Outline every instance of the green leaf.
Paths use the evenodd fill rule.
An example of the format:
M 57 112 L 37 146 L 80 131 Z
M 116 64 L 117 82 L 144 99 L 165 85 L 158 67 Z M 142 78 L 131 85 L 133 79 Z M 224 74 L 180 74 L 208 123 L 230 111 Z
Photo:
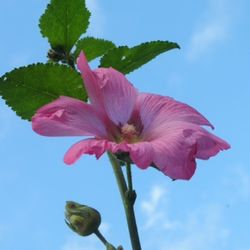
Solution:
M 39 25 L 41 32 L 43 36 L 48 38 L 52 48 L 55 50 L 64 50 L 68 56 L 70 51 L 76 42 L 83 33 L 85 33 L 88 27 L 89 23 L 90 12 L 88 10 L 85 5 L 85 0 L 51 0 L 51 2 L 47 7 L 45 13 L 41 16 Z
M 0 78 L 0 94 L 9 106 L 15 111 L 17 115 L 24 119 L 30 120 L 37 109 L 63 95 L 72 97 L 86 101 L 87 97 L 86 92 L 83 87 L 83 82 L 79 73 L 67 66 L 56 64 L 43 64 L 39 63 L 16 69 L 6 74 Z
M 91 37 L 87 37 L 78 41 L 76 45 L 76 49 L 74 53 L 73 52 L 75 60 L 76 59 L 82 50 L 85 54 L 88 60 L 89 61 L 90 61 L 105 54 L 107 51 L 115 47 L 115 44 L 110 41 L 102 39 L 99 39 Z
M 127 74 L 131 72 L 145 64 L 160 54 L 169 50 L 177 48 L 180 48 L 178 44 L 173 42 L 165 41 L 154 41 L 150 42 L 146 42 L 134 47 L 130 48 L 126 46 L 122 46 L 117 48 L 115 48 L 109 51 L 101 58 L 101 62 L 100 67 L 112 67 L 125 74 Z

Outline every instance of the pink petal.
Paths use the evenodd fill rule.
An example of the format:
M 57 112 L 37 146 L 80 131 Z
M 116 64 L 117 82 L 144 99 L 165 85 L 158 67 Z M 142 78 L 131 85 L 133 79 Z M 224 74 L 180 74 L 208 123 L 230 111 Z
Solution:
M 129 145 L 130 149 L 129 152 L 132 160 L 139 168 L 144 169 L 145 169 L 151 165 L 153 161 L 154 151 L 152 146 L 151 143 L 147 142 L 140 142 L 138 143 L 131 144 Z
M 118 144 L 114 142 L 109 141 L 107 146 L 108 150 L 115 154 L 115 153 L 124 152 L 128 152 L 132 161 L 136 164 L 139 168 L 144 169 L 150 166 L 153 161 L 153 149 L 151 143 L 147 142 L 140 142 L 131 144 L 125 143 L 120 143 Z
M 87 91 L 91 102 L 98 112 L 102 113 L 106 113 L 111 120 L 117 125 L 126 123 L 129 119 L 133 110 L 137 95 L 137 91 L 132 85 L 126 78 L 123 74 L 111 68 L 108 69 L 104 68 L 100 68 L 92 72 L 85 57 L 82 52 L 78 59 L 77 65 L 82 74 Z
M 183 121 L 199 125 L 207 125 L 212 127 L 208 120 L 197 111 L 193 108 L 183 103 L 176 101 L 171 98 L 153 94 L 140 94 L 137 100 L 136 108 L 140 116 L 141 121 L 143 125 L 143 129 L 142 136 L 146 139 L 151 139 L 154 137 L 158 138 L 159 134 L 164 134 L 165 127 L 168 127 L 168 123 L 174 121 Z
M 65 155 L 64 160 L 65 164 L 72 164 L 80 158 L 84 154 L 95 154 L 98 159 L 105 151 L 110 151 L 114 154 L 120 152 L 129 152 L 132 160 L 139 167 L 143 169 L 147 168 L 152 163 L 153 155 L 153 150 L 151 144 L 147 142 L 142 142 L 133 144 L 129 144 L 123 143 L 117 144 L 117 143 L 105 140 L 91 139 L 87 139 L 79 142 L 75 144 L 69 149 Z
M 153 161 L 156 166 L 167 175 L 174 179 L 190 179 L 194 173 L 196 165 L 195 158 L 206 159 L 217 154 L 220 150 L 228 149 L 230 146 L 226 142 L 212 134 L 208 132 L 204 129 L 198 125 L 193 124 L 187 122 L 177 121 L 175 122 L 170 122 L 165 130 L 165 135 L 151 141 L 153 147 L 155 152 Z
M 188 129 L 183 131 L 185 135 L 195 141 L 197 147 L 196 158 L 203 159 L 207 159 L 211 157 L 216 155 L 219 151 L 226 150 L 230 148 L 230 145 L 226 142 L 220 138 L 210 133 L 204 129 L 202 128 L 197 129 L 193 128 L 192 129 Z
M 152 145 L 154 150 L 153 162 L 159 170 L 173 179 L 182 179 L 186 180 L 190 179 L 193 175 L 195 171 L 196 167 L 195 156 L 196 150 L 196 146 L 191 144 L 191 146 L 185 139 L 181 132 L 182 131 L 176 131 L 172 133 L 174 134 L 169 134 L 168 136 L 152 141 Z
M 98 117 L 94 109 L 88 104 L 76 99 L 62 96 L 56 100 L 44 106 L 38 110 L 32 119 L 32 126 L 33 130 L 39 134 L 47 136 L 73 136 L 92 135 L 100 137 L 105 137 L 107 133 L 106 134 L 106 129 L 102 121 Z
M 96 109 L 98 112 L 102 112 L 103 110 L 103 98 L 102 94 L 100 90 L 100 85 L 99 80 L 96 76 L 95 74 L 90 68 L 88 64 L 88 62 L 83 52 L 81 52 L 77 60 L 77 65 L 79 70 L 81 71 L 85 86 L 86 90 L 87 90 L 88 96 L 92 104 Z
M 101 68 L 94 71 L 99 80 L 102 84 L 101 89 L 103 97 L 103 101 L 106 112 L 110 119 L 117 125 L 121 124 L 125 124 L 129 119 L 134 108 L 134 107 L 138 93 L 131 83 L 128 81 L 124 75 L 116 70 L 111 68 L 107 69 Z
M 69 165 L 73 164 L 76 161 L 84 154 L 94 154 L 98 159 L 107 149 L 108 151 L 108 144 L 107 140 L 89 139 L 84 140 L 80 141 L 72 146 L 66 153 L 64 157 L 64 162 Z

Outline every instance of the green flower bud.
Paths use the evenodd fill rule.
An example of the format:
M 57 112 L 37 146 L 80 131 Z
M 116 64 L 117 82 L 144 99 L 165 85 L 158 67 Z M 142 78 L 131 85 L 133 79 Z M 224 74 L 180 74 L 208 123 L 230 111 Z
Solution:
M 99 212 L 93 208 L 71 201 L 67 201 L 65 209 L 66 209 L 65 214 L 66 220 L 65 220 L 67 225 L 75 232 L 82 236 L 87 236 L 93 233 L 95 233 L 100 225 L 101 221 L 101 217 Z

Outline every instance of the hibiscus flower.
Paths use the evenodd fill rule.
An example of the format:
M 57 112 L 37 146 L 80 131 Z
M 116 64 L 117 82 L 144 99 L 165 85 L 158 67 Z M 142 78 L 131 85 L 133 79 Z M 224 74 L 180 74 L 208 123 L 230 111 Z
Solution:
M 91 136 L 74 144 L 65 155 L 64 160 L 65 164 L 72 164 L 84 154 L 94 154 L 98 159 L 104 152 L 109 151 L 115 154 L 127 153 L 132 161 L 141 169 L 145 169 L 152 165 L 173 179 L 190 179 L 194 174 L 196 167 L 196 159 L 206 159 L 217 154 L 221 150 L 230 148 L 228 143 L 204 129 L 202 125 L 213 127 L 209 121 L 196 110 L 188 105 L 177 101 L 169 97 L 153 94 L 138 92 L 123 74 L 112 68 L 101 68 L 91 71 L 85 56 L 82 52 L 77 61 L 78 68 L 81 72 L 90 102 L 86 103 L 80 100 L 64 96 L 40 108 L 32 118 L 32 126 L 34 131 L 41 135 L 48 136 Z

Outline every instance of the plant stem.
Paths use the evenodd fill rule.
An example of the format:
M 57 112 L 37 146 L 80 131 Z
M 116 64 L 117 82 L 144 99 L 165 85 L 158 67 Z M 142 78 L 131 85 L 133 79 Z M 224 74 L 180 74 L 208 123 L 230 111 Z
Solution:
M 115 250 L 119 248 L 115 248 L 112 244 L 108 242 L 98 229 L 97 228 L 96 232 L 94 232 L 95 234 L 98 238 L 105 246 L 107 250 Z M 122 249 L 123 249 L 121 246 L 119 247 Z
M 108 152 L 108 156 L 112 165 L 113 169 L 117 182 L 118 186 L 123 202 L 125 202 L 125 194 L 127 190 L 127 185 L 123 175 L 122 169 L 121 169 L 120 165 L 114 155 L 110 152 Z
M 101 234 L 99 230 L 98 229 L 95 233 L 95 234 L 106 247 L 107 242 L 108 243 L 104 236 Z
M 119 189 L 123 204 L 125 211 L 128 226 L 130 237 L 132 248 L 134 250 L 141 250 L 141 247 L 139 237 L 134 211 L 135 193 L 133 189 L 132 191 L 132 185 L 131 170 L 130 165 L 126 168 L 130 170 L 127 172 L 129 189 L 128 190 L 127 185 L 120 165 L 118 161 L 114 155 L 110 152 L 108 152 L 108 155 L 113 168 L 113 169 Z
M 127 175 L 128 189 L 130 192 L 133 192 L 133 188 L 132 179 L 131 167 L 130 163 L 126 162 L 126 169 Z

